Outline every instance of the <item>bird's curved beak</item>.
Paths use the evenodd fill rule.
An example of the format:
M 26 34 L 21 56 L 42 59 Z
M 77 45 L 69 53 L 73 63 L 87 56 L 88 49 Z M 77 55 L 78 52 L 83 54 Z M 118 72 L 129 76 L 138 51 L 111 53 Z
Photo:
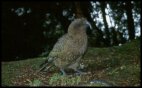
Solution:
M 86 27 L 86 31 L 89 36 L 91 34 L 93 29 L 91 25 L 87 20 L 85 23 Z
M 86 26 L 87 29 L 91 29 L 92 31 L 92 27 L 91 24 L 87 21 L 85 22 Z

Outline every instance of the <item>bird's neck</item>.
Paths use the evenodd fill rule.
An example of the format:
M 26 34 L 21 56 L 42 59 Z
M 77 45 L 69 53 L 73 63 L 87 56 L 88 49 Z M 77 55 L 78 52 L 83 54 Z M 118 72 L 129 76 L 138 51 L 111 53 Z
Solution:
M 68 32 L 69 36 L 71 36 L 73 38 L 78 39 L 87 38 L 87 35 L 85 30 L 79 31 L 81 30 L 76 31 L 78 30 L 74 31 L 72 31 Z
M 69 35 L 75 43 L 79 44 L 81 47 L 83 43 L 84 44 L 85 44 L 86 47 L 88 40 L 86 32 L 79 32 L 81 33 L 78 33 L 74 34 L 76 33 L 72 34 L 70 33 Z

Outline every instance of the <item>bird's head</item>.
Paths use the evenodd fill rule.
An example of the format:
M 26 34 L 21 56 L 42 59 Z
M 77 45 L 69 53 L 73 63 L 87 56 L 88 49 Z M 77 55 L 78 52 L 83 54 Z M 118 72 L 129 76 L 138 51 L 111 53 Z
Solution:
M 69 34 L 73 34 L 73 35 L 85 33 L 86 35 L 86 31 L 89 29 L 93 29 L 92 28 L 91 24 L 86 20 L 88 19 L 82 18 L 77 18 L 79 19 L 74 19 L 76 20 L 72 21 L 68 28 L 68 32 Z

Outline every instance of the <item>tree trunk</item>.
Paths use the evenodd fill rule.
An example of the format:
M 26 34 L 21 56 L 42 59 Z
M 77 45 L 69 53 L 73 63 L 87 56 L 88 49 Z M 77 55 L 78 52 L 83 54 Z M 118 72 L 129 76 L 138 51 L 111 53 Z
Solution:
M 105 10 L 106 4 L 103 0 L 101 3 L 100 1 L 101 5 L 100 4 L 101 8 L 103 19 L 104 24 L 105 28 L 106 40 L 106 42 L 105 42 L 107 46 L 110 46 L 110 33 L 108 27 L 108 25 L 106 19 L 106 15 Z
M 79 18 L 84 17 L 81 7 L 81 3 L 79 2 L 75 2 L 75 10 L 76 8 L 75 13 L 75 18 Z
M 129 40 L 131 40 L 135 38 L 135 33 L 134 22 L 132 12 L 132 7 L 133 7 L 131 3 L 131 1 L 127 1 L 129 2 L 126 2 L 125 8 L 126 6 L 125 10 L 126 8 L 127 20 L 128 26 Z

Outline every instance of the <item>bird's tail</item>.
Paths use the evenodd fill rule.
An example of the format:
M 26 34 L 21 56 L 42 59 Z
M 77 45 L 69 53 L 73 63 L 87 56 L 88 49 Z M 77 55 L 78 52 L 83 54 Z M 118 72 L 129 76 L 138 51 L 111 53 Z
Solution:
M 53 66 L 52 62 L 54 61 L 49 61 L 48 59 L 46 60 L 41 64 L 40 65 L 38 70 L 37 73 L 44 70 L 46 67 L 46 71 L 47 70 Z

